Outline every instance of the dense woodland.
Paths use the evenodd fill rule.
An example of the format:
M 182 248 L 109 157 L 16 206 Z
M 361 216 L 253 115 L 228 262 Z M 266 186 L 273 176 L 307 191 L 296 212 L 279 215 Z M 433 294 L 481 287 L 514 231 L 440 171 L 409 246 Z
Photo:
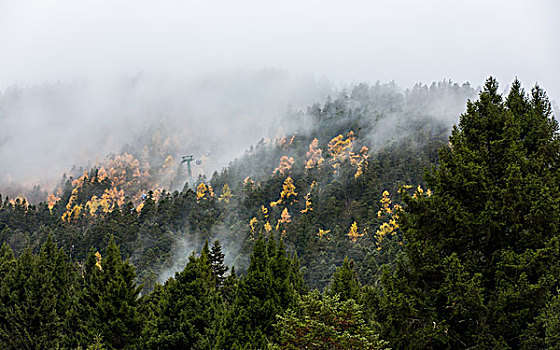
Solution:
M 495 80 L 489 77 L 477 98 L 471 86 L 444 82 L 401 92 L 390 84 L 360 85 L 279 121 L 288 126 L 274 138 L 264 138 L 220 171 L 189 180 L 184 164 L 180 164 L 172 132 L 161 127 L 98 164 L 63 176 L 52 193 L 36 188 L 25 196 L 0 198 L 0 349 L 363 349 L 498 348 L 551 349 L 560 347 L 560 238 L 560 142 L 558 126 L 545 93 L 537 85 L 527 94 L 516 80 L 503 97 Z M 461 115 L 446 116 L 448 106 L 469 99 Z

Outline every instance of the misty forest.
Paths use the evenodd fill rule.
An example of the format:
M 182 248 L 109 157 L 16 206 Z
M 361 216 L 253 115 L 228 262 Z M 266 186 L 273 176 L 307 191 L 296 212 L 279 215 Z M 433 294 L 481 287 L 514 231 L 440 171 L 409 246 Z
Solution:
M 127 117 L 116 120 L 114 130 L 99 116 L 110 111 L 93 111 L 85 126 L 96 131 L 95 139 L 80 133 L 69 121 L 89 87 L 86 82 L 58 83 L 9 89 L 0 94 L 0 127 L 7 131 L 41 109 L 51 111 L 44 126 L 69 125 L 65 135 L 50 132 L 52 151 L 73 156 L 74 167 L 61 172 L 47 155 L 29 179 L 18 168 L 34 150 L 0 130 L 3 163 L 0 172 L 0 349 L 553 349 L 560 348 L 560 134 L 551 103 L 540 86 L 524 87 L 516 79 L 504 88 L 491 76 L 479 88 L 447 81 L 403 89 L 393 83 L 355 84 L 336 91 L 323 87 L 301 99 L 275 105 L 267 96 L 283 85 L 277 76 L 274 88 L 258 73 L 249 84 L 229 82 L 222 95 L 232 94 L 230 101 L 206 96 L 208 108 L 196 110 L 180 103 L 181 93 L 175 91 L 174 106 L 157 100 L 140 104 L 144 77 L 122 79 L 119 98 L 136 107 L 115 111 Z M 68 151 L 79 142 L 103 146 L 104 155 L 93 160 Z M 250 104 L 253 112 L 229 122 L 228 113 L 244 114 L 237 106 Z M 212 80 L 198 83 L 197 88 L 215 91 L 221 85 Z M 196 121 L 181 116 L 190 112 L 204 117 Z M 238 132 L 251 129 L 250 138 Z

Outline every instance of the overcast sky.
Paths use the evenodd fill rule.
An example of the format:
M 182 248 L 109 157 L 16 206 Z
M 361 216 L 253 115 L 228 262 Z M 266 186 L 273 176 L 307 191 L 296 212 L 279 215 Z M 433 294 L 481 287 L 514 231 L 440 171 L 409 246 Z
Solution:
M 276 68 L 308 73 L 336 82 L 385 81 L 393 80 L 406 88 L 417 82 L 428 83 L 444 79 L 480 85 L 488 75 L 495 75 L 504 87 L 516 76 L 528 87 L 538 81 L 553 100 L 560 101 L 560 2 L 555 0 L 476 0 L 462 1 L 440 0 L 407 1 L 255 0 L 150 1 L 146 0 L 0 0 L 0 90 L 14 84 L 22 85 L 50 80 L 71 80 L 77 78 L 136 74 L 142 72 L 178 74 L 246 68 Z

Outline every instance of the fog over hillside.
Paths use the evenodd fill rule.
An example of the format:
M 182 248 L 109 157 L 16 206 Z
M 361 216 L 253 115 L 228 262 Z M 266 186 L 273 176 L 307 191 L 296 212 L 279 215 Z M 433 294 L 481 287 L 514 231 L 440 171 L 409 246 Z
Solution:
M 101 162 L 107 155 L 133 149 L 158 132 L 172 137 L 166 146 L 172 145 L 174 161 L 184 154 L 211 155 L 206 161 L 204 173 L 219 169 L 263 137 L 275 137 L 280 128 L 286 133 L 296 126 L 284 118 L 302 113 L 311 105 L 349 90 L 362 82 L 388 84 L 403 94 L 417 83 L 429 84 L 449 80 L 477 88 L 490 75 L 497 77 L 504 92 L 516 77 L 527 87 L 538 83 L 547 91 L 557 111 L 560 46 L 556 36 L 560 28 L 555 16 L 560 10 L 556 1 L 475 1 L 453 4 L 438 0 L 376 3 L 358 0 L 342 3 L 334 1 L 284 2 L 280 4 L 267 4 L 252 0 L 233 2 L 217 1 L 204 3 L 173 1 L 163 3 L 147 0 L 118 2 L 57 0 L 48 2 L 31 0 L 0 2 L 0 190 L 13 196 L 38 184 L 47 189 L 74 166 L 87 168 Z M 453 124 L 464 109 L 464 98 L 432 103 L 433 114 L 443 116 L 446 123 Z M 384 114 L 393 116 L 379 131 L 385 136 L 398 134 L 400 116 L 408 112 L 384 110 Z M 406 108 L 423 110 L 426 100 L 409 98 Z M 381 135 L 371 134 L 372 146 Z M 371 113 L 384 106 L 370 106 Z
M 208 171 L 221 168 L 251 145 L 277 129 L 280 118 L 292 109 L 302 108 L 325 97 L 330 91 L 328 86 L 309 77 L 294 76 L 285 71 L 262 70 L 183 78 L 156 77 L 145 75 L 101 81 L 82 80 L 69 83 L 50 83 L 22 88 L 10 88 L 0 95 L 0 158 L 5 165 L 0 168 L 0 185 L 20 184 L 30 186 L 41 183 L 45 186 L 58 179 L 73 166 L 93 165 L 110 153 L 119 153 L 125 148 L 143 147 L 147 141 L 141 138 L 150 137 L 158 130 L 173 138 L 177 158 L 185 154 L 193 154 L 197 157 L 210 152 Z

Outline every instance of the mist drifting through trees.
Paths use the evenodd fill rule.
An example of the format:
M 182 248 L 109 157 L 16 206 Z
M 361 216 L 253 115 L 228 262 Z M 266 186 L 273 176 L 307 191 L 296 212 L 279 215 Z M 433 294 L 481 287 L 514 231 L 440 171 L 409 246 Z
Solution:
M 119 2 L 54 0 L 49 3 L 0 1 L 0 349 L 556 349 L 560 347 L 560 138 L 558 118 L 558 5 L 554 0 L 531 3 L 520 0 L 450 4 L 435 0 L 376 3 L 357 0 L 266 3 L 249 0 L 234 2 Z

